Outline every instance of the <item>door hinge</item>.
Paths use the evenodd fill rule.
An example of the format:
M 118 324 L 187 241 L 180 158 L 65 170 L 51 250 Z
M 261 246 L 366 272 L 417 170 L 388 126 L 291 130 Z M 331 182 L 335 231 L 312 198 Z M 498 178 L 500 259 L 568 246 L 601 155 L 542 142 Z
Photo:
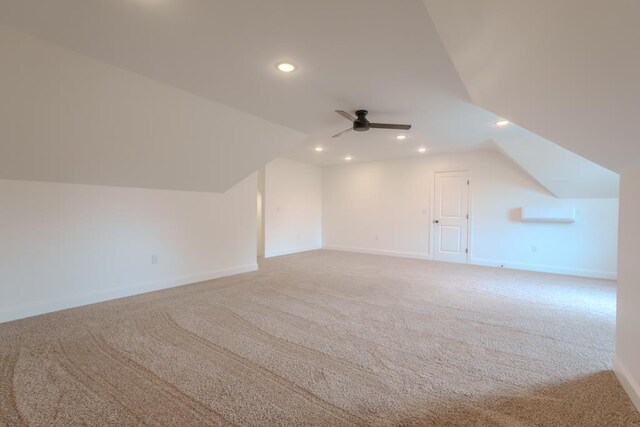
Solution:
M 467 214 L 466 217 L 466 219 L 469 219 L 469 214 Z
M 468 249 L 469 248 L 465 249 L 465 253 L 468 254 Z
M 467 180 L 467 185 L 470 185 L 470 180 Z

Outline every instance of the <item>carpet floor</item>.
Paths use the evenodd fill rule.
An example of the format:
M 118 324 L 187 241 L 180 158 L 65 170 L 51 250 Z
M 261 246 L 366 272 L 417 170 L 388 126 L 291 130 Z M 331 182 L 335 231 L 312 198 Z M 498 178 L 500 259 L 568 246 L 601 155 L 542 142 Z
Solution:
M 160 425 L 183 426 L 232 425 L 526 426 L 640 426 L 640 418 L 610 369 L 614 347 L 615 289 L 613 282 L 536 273 L 321 250 L 261 261 L 260 271 L 21 320 L 0 325 L 0 425 L 33 426 L 72 425 Z

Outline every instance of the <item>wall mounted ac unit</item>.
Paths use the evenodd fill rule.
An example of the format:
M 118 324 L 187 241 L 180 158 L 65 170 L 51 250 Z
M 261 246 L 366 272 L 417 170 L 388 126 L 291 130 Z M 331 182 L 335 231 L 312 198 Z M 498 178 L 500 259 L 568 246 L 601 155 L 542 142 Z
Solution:
M 576 208 L 526 207 L 521 207 L 521 218 L 522 222 L 533 222 L 556 223 L 575 223 Z

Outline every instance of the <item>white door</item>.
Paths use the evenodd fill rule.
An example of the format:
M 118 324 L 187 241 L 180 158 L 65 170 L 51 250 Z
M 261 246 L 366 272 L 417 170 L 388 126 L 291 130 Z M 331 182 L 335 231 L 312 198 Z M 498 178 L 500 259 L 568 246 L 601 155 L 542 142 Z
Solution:
M 469 177 L 468 171 L 459 171 L 455 172 L 441 172 L 435 174 L 434 211 L 434 245 L 434 260 L 462 263 L 467 263 L 468 257 L 468 216 L 469 194 Z

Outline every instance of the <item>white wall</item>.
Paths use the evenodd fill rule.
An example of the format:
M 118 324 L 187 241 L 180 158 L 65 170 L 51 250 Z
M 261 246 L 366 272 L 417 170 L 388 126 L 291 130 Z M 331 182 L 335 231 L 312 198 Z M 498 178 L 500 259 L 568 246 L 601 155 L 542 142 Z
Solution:
M 256 178 L 252 171 L 304 139 L 305 135 L 257 117 L 96 60 L 0 25 L 0 94 L 0 252 L 0 321 L 202 280 L 256 268 Z M 151 264 L 151 255 L 157 255 L 159 264 Z
M 471 179 L 471 232 L 470 258 L 472 263 L 597 277 L 614 278 L 616 274 L 618 199 L 557 199 L 525 173 L 520 168 L 497 151 L 480 152 L 427 156 L 420 158 L 342 165 L 325 168 L 323 172 L 323 245 L 328 248 L 363 251 L 430 259 L 430 246 L 433 179 L 435 171 L 469 170 Z M 578 208 L 576 224 L 541 224 L 520 222 L 518 208 L 523 206 L 569 206 Z M 537 246 L 537 252 L 533 254 L 531 246 Z
M 260 258 L 265 256 L 265 234 L 264 211 L 265 180 L 265 169 L 261 168 L 257 173 L 258 188 L 257 193 L 257 254 Z
M 61 309 L 209 279 L 256 269 L 256 177 L 254 173 L 225 193 L 220 194 L 4 180 L 0 180 L 0 322 Z M 152 265 L 152 255 L 157 255 L 158 263 Z
M 640 409 L 640 264 L 638 246 L 640 239 L 640 169 L 622 174 L 621 187 L 620 210 L 619 260 L 618 266 L 616 352 L 614 359 L 614 370 L 638 409 Z
M 265 256 L 269 257 L 315 249 L 319 249 L 322 245 L 322 170 L 319 166 L 283 158 L 279 158 L 266 165 L 265 172 Z

